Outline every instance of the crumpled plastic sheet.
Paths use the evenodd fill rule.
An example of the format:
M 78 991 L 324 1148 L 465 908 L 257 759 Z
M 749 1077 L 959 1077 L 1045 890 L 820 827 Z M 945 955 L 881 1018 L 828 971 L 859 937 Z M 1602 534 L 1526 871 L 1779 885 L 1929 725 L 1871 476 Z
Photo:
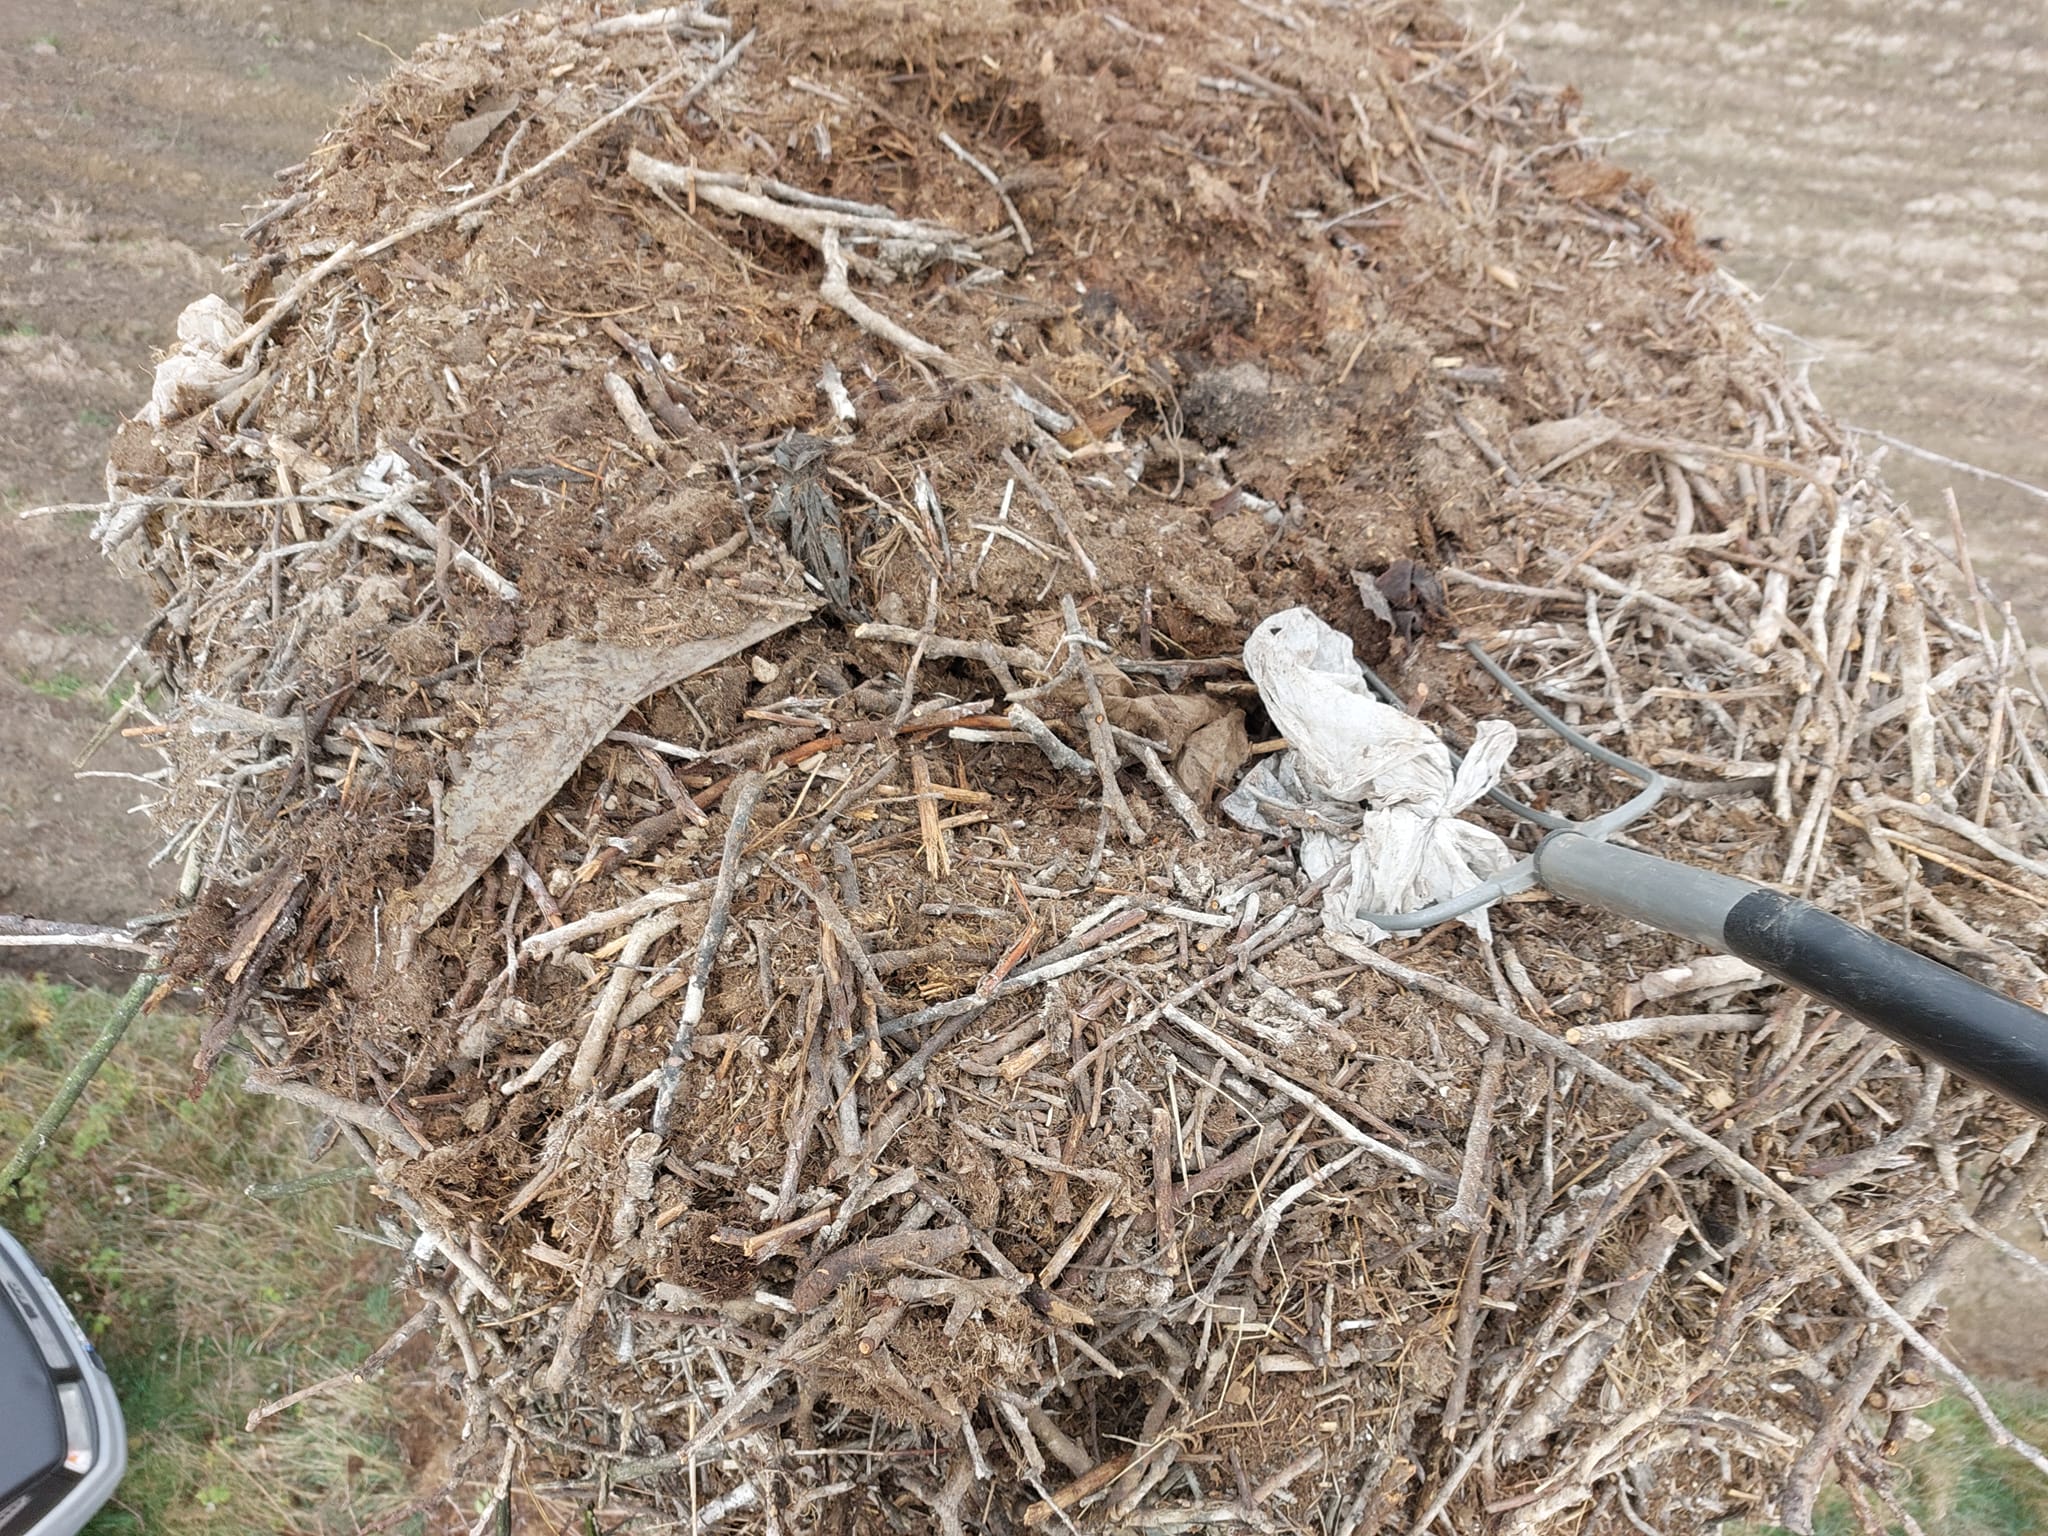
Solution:
M 253 377 L 257 366 L 254 355 L 240 365 L 228 365 L 221 357 L 243 325 L 239 311 L 227 301 L 209 293 L 186 307 L 175 324 L 181 347 L 156 365 L 151 400 L 142 413 L 142 420 L 156 427 L 192 414 L 216 402 Z
M 1358 913 L 1408 913 L 1450 898 L 1503 872 L 1515 858 L 1495 832 L 1458 816 L 1496 785 L 1516 741 L 1515 729 L 1503 719 L 1480 722 L 1471 751 L 1455 769 L 1450 751 L 1427 724 L 1377 698 L 1365 680 L 1350 639 L 1303 606 L 1271 616 L 1256 627 L 1245 644 L 1244 662 L 1273 721 L 1289 742 L 1289 750 L 1261 760 L 1221 805 L 1241 826 L 1272 835 L 1290 826 L 1301 830 L 1300 864 L 1312 880 L 1335 870 L 1323 906 L 1326 930 L 1374 943 L 1388 935 Z M 1491 934 L 1485 906 L 1463 918 L 1483 935 Z

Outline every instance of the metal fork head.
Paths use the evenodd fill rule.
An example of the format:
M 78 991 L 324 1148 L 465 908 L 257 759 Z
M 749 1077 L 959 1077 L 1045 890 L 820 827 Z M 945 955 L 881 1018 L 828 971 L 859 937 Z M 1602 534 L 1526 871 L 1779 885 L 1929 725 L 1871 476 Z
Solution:
M 1548 730 L 1586 755 L 1636 781 L 1643 787 L 1625 803 L 1581 823 L 1537 810 L 1496 787 L 1484 797 L 1518 819 L 1549 832 L 1569 831 L 1603 842 L 1650 814 L 1667 791 L 1669 781 L 1653 768 L 1622 755 L 1579 733 L 1542 704 L 1475 641 L 1461 638 L 1461 643 L 1483 669 Z M 1358 912 L 1353 916 L 1389 932 L 1414 932 L 1457 917 L 1538 884 L 1533 854 L 1520 859 L 1501 874 L 1442 901 L 1409 913 Z M 1360 665 L 1367 682 L 1385 701 L 1405 710 L 1402 698 L 1374 672 Z M 1451 748 L 1452 765 L 1462 762 L 1462 754 Z

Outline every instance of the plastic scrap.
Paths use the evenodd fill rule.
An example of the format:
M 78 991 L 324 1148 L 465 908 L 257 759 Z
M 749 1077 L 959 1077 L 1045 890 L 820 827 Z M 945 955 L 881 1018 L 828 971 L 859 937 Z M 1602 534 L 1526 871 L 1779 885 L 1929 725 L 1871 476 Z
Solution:
M 239 311 L 226 300 L 209 293 L 187 306 L 175 323 L 180 347 L 157 364 L 150 402 L 141 413 L 146 422 L 156 427 L 188 416 L 211 405 L 253 377 L 257 366 L 254 356 L 237 367 L 224 362 L 224 354 L 243 325 Z
M 1406 913 L 1446 899 L 1499 874 L 1514 858 L 1498 834 L 1457 817 L 1497 783 L 1517 738 L 1513 726 L 1502 720 L 1481 721 L 1463 763 L 1454 769 L 1450 751 L 1427 724 L 1374 696 L 1353 654 L 1352 641 L 1305 607 L 1272 615 L 1256 627 L 1244 646 L 1245 665 L 1290 749 L 1259 761 L 1221 808 L 1246 828 L 1273 835 L 1290 826 L 1301 830 L 1300 863 L 1312 880 L 1336 870 L 1324 898 L 1325 929 L 1375 943 L 1387 933 L 1357 915 L 1362 912 Z M 1485 935 L 1491 933 L 1484 906 L 1462 919 Z

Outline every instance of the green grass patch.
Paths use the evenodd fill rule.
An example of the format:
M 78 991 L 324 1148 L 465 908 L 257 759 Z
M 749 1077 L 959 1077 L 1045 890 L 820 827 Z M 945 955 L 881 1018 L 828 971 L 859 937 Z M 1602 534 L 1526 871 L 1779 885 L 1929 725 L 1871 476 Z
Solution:
M 1994 1446 L 1972 1407 L 1958 1396 L 1948 1396 L 1919 1414 L 1933 1433 L 1904 1447 L 1898 1458 L 1895 1491 L 1904 1507 L 1925 1531 L 1943 1536 L 2037 1536 L 2048 1529 L 2048 1482 L 2018 1455 Z M 1979 1385 L 2006 1425 L 2023 1438 L 2038 1445 L 2048 1434 L 2048 1389 L 2020 1383 L 1983 1381 Z M 1861 1528 L 1845 1494 L 1831 1485 L 1815 1504 L 1815 1536 L 1860 1536 Z M 1772 1525 L 1725 1526 L 1725 1536 L 1788 1536 L 1783 1527 Z M 1887 1523 L 1888 1531 L 1904 1533 L 1903 1523 Z
M 131 699 L 139 697 L 146 706 L 153 711 L 161 709 L 166 701 L 161 689 L 143 687 L 133 679 L 124 677 L 102 694 L 96 687 L 93 696 L 105 705 L 105 715 L 111 718 Z
M 97 683 L 66 670 L 60 670 L 50 675 L 21 672 L 18 678 L 33 692 L 42 696 L 65 701 L 82 700 L 103 706 L 102 713 L 111 719 L 130 699 L 139 696 L 144 704 L 154 710 L 164 702 L 160 688 L 144 688 L 132 678 L 124 677 L 103 693 Z
M 1949 1536 L 2030 1536 L 2048 1530 L 2048 1482 L 2017 1455 L 1995 1447 L 1973 1409 L 1959 1397 L 1950 1396 L 1921 1414 L 1935 1434 L 1909 1448 L 1901 1459 L 1905 1477 L 1904 1504 L 1925 1529 Z M 2048 1434 L 2048 1391 L 2026 1385 L 1985 1383 L 1986 1395 L 2007 1425 L 2022 1437 L 2037 1444 Z M 1848 1533 L 1854 1526 L 1844 1509 L 1840 1529 Z
M 96 687 L 89 680 L 67 671 L 60 671 L 47 676 L 24 672 L 20 678 L 33 692 L 46 697 L 68 700 L 84 695 L 96 695 Z
M 315 1536 L 353 1531 L 406 1501 L 406 1471 L 398 1440 L 401 1397 L 438 1414 L 439 1394 L 409 1373 L 309 1401 L 248 1432 L 242 1426 L 252 1406 L 356 1364 L 401 1321 L 406 1301 L 385 1287 L 394 1254 L 339 1237 L 335 1225 L 366 1221 L 372 1200 L 361 1183 L 328 1184 L 287 1200 L 255 1201 L 244 1189 L 303 1175 L 304 1117 L 277 1102 L 241 1093 L 229 1063 L 195 1101 L 188 1096 L 197 1022 L 159 1014 L 139 1018 L 14 1197 L 0 1202 L 0 1218 L 40 1260 L 100 1349 L 122 1400 L 130 1432 L 130 1470 L 117 1496 L 90 1529 L 105 1536 L 235 1530 L 287 1531 Z M 10 1153 L 117 1001 L 103 992 L 0 976 L 0 1154 Z

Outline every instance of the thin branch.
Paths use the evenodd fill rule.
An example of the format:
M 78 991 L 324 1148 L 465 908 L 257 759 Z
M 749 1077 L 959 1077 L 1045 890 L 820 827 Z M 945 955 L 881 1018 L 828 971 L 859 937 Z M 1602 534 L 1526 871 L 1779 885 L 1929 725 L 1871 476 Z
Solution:
M 1340 934 L 1327 940 L 1348 957 L 1406 986 L 1430 993 L 1575 1068 L 1583 1076 L 1615 1092 L 1649 1118 L 1670 1130 L 1745 1186 L 1783 1209 L 1817 1247 L 1827 1254 L 1850 1287 L 1864 1300 L 1874 1321 L 1881 1322 L 1922 1353 L 1934 1368 L 1950 1380 L 1976 1413 L 1997 1446 L 2014 1451 L 2047 1476 L 2048 1455 L 2013 1432 L 1995 1412 L 1973 1380 L 1886 1299 L 1836 1235 L 1818 1217 L 1754 1163 L 1727 1148 L 1688 1119 L 1665 1108 L 1653 1096 L 1592 1057 L 1528 1021 L 1463 986 L 1408 967 Z
M 950 366 L 953 361 L 944 349 L 918 336 L 873 308 L 853 293 L 848 283 L 848 271 L 836 224 L 826 224 L 821 231 L 820 241 L 827 272 L 819 290 L 821 298 L 862 328 L 912 358 Z
M 130 930 L 94 924 L 73 923 L 4 914 L 0 914 L 0 947 L 83 947 L 116 949 L 151 953 L 158 947 L 135 936 Z
M 390 1110 L 348 1099 L 301 1082 L 274 1078 L 253 1070 L 245 1075 L 242 1086 L 249 1092 L 289 1100 L 382 1137 L 407 1155 L 417 1157 L 423 1153 L 423 1147 Z
M 138 977 L 103 1025 L 92 1045 L 67 1073 L 54 1099 L 37 1119 L 0 1174 L 0 1196 L 14 1191 L 59 1129 L 91 1080 L 114 1050 L 155 989 L 158 978 L 153 972 Z

